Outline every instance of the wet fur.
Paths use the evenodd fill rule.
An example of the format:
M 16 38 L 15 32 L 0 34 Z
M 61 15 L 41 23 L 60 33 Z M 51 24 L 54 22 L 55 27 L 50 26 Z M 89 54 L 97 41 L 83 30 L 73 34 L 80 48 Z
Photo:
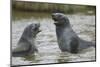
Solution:
M 17 56 L 18 57 L 18 56 L 26 56 L 35 53 L 35 52 L 38 52 L 38 50 L 37 47 L 36 47 L 34 42 L 35 41 L 35 39 L 38 32 L 38 29 L 36 29 L 36 30 L 34 29 L 32 30 L 32 28 L 35 28 L 40 26 L 33 27 L 35 26 L 35 24 L 31 24 L 25 28 L 23 33 L 18 43 L 16 48 L 12 51 L 12 56 L 15 56 L 16 57 Z M 32 26 L 33 25 L 33 26 Z M 34 30 L 35 30 L 35 31 Z
M 53 12 L 52 17 L 55 22 L 56 23 L 54 23 L 56 27 L 56 31 L 57 39 L 59 47 L 60 48 L 62 52 L 68 51 L 72 53 L 78 53 L 80 50 L 88 48 L 92 46 L 95 47 L 95 46 L 96 45 L 91 42 L 86 41 L 79 38 L 75 32 L 73 30 L 70 24 L 70 21 L 69 20 L 64 14 L 60 13 L 54 13 Z

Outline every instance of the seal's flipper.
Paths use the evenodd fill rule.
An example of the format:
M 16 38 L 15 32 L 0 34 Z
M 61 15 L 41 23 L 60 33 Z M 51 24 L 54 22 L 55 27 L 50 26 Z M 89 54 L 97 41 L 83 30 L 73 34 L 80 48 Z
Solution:
M 79 42 L 77 38 L 73 37 L 71 39 L 70 45 L 71 53 L 78 53 Z
M 81 39 L 79 39 L 79 44 L 80 42 L 79 49 L 80 50 L 85 49 L 90 47 L 94 47 L 95 48 L 96 47 L 95 44 L 94 44 L 91 42 L 86 41 Z
M 22 46 L 21 47 L 19 46 L 12 51 L 12 56 L 23 56 L 23 55 L 28 55 L 28 54 L 32 48 L 31 44 L 28 43 L 27 42 L 23 44 L 24 46 L 22 47 Z M 27 46 L 24 45 L 26 44 Z M 22 45 L 22 44 L 21 44 Z M 28 44 L 28 45 L 27 44 Z

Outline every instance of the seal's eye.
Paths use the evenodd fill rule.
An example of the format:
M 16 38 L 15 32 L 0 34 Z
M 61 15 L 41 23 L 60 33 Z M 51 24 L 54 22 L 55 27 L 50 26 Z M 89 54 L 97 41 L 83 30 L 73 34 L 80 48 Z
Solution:
M 62 19 L 62 15 L 58 15 L 59 20 L 61 17 Z

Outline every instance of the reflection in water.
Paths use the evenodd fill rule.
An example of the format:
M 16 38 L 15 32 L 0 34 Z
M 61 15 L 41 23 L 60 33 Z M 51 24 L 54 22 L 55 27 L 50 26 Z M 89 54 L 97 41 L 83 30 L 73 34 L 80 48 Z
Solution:
M 26 60 L 31 61 L 35 61 L 36 56 L 34 55 L 31 55 L 23 57 L 25 58 L 24 61 Z
M 38 47 L 39 53 L 38 53 L 35 55 L 28 56 L 24 57 L 12 57 L 12 64 L 15 65 L 22 65 L 37 64 L 54 63 L 71 62 L 84 61 L 88 61 L 95 60 L 95 49 L 93 48 L 87 50 L 89 51 L 84 51 L 82 54 L 82 52 L 78 54 L 71 54 L 67 52 L 61 52 L 57 44 L 57 40 L 55 30 L 54 22 L 51 17 L 50 14 L 45 13 L 41 13 L 23 12 L 14 11 L 13 13 L 12 28 L 12 48 L 15 48 L 17 45 L 17 43 L 20 38 L 23 31 L 26 26 L 32 23 L 36 23 L 39 22 L 41 24 L 40 29 L 43 31 L 41 32 L 37 35 L 36 42 L 36 44 L 34 44 Z M 95 16 L 78 15 L 67 15 L 71 23 L 72 27 L 81 38 L 88 41 L 95 41 Z

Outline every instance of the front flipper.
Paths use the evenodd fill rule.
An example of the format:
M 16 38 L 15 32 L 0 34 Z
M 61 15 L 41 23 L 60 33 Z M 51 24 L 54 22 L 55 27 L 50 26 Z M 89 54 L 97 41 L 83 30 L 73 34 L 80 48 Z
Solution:
M 78 38 L 72 37 L 71 40 L 70 45 L 71 53 L 78 53 L 79 43 L 79 42 Z
M 15 48 L 12 52 L 12 56 L 24 56 L 28 55 L 32 48 L 32 45 L 30 43 L 26 42 L 25 43 L 21 43 L 17 45 L 19 46 Z

